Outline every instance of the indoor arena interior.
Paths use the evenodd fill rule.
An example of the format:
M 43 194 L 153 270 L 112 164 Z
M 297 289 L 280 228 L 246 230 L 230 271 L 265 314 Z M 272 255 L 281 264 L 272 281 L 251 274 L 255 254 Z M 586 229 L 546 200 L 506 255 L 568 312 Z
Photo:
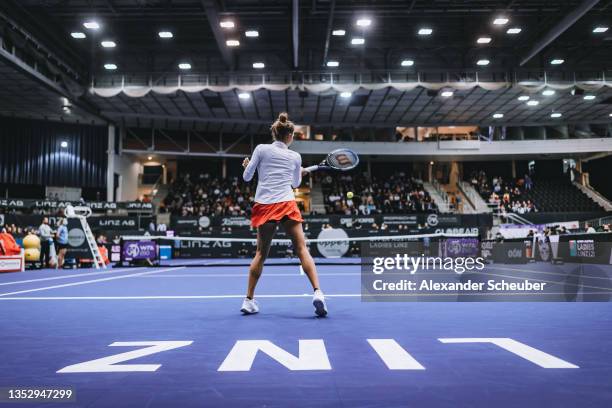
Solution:
M 609 0 L 4 0 L 0 4 L 0 407 L 169 408 L 211 407 L 612 408 L 612 9 Z

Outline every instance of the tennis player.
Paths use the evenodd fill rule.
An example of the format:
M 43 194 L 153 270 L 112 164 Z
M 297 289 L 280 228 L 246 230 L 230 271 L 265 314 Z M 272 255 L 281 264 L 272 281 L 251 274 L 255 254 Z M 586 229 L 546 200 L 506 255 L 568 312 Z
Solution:
M 320 289 L 315 264 L 306 246 L 302 225 L 303 220 L 292 189 L 299 187 L 304 170 L 301 166 L 301 155 L 287 148 L 293 142 L 294 124 L 290 122 L 286 113 L 281 113 L 271 127 L 271 133 L 274 140 L 271 144 L 260 144 L 254 150 L 251 159 L 245 158 L 243 162 L 244 171 L 243 177 L 246 182 L 251 181 L 257 170 L 258 180 L 254 205 L 252 211 L 251 225 L 257 229 L 257 247 L 255 256 L 250 264 L 247 295 L 243 302 L 241 311 L 246 314 L 253 314 L 259 311 L 258 303 L 254 299 L 254 291 L 263 269 L 264 262 L 268 255 L 277 226 L 279 222 L 292 240 L 294 251 L 300 260 L 303 269 L 314 289 L 313 303 L 316 315 L 325 316 L 327 312 L 324 296 Z

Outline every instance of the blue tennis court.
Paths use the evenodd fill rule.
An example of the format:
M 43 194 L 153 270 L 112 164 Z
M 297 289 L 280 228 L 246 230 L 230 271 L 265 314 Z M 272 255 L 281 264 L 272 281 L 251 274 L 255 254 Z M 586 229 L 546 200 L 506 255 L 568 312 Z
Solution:
M 361 302 L 359 265 L 319 265 L 319 270 L 330 310 L 329 318 L 314 318 L 309 284 L 296 265 L 267 266 L 257 291 L 261 313 L 243 317 L 239 312 L 246 282 L 247 268 L 234 266 L 237 260 L 205 260 L 214 266 L 195 267 L 117 268 L 105 271 L 88 270 L 70 271 L 45 270 L 0 275 L 0 347 L 4 350 L 0 383 L 9 386 L 62 386 L 74 388 L 77 400 L 64 406 L 101 407 L 290 406 L 294 407 L 329 406 L 541 407 L 608 407 L 612 398 L 612 305 L 608 303 L 411 303 Z M 504 266 L 507 270 L 534 267 L 530 266 Z

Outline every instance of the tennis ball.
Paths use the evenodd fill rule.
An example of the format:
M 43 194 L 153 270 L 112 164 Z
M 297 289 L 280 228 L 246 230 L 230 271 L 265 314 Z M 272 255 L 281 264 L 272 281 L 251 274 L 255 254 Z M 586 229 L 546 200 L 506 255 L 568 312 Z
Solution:
M 347 192 L 346 195 L 348 199 L 352 199 L 354 195 L 353 192 Z

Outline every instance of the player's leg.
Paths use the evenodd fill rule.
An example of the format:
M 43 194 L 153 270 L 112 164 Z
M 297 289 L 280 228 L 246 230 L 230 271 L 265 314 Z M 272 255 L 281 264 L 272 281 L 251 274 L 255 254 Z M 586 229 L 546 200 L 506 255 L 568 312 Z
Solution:
M 301 265 L 311 284 L 314 290 L 313 303 L 315 307 L 315 313 L 319 316 L 323 316 L 327 315 L 327 310 L 323 293 L 320 289 L 319 280 L 314 261 L 306 246 L 304 235 L 301 223 L 290 219 L 288 219 L 283 222 L 283 226 L 287 234 L 291 238 L 295 254 L 300 260 Z
M 253 299 L 256 286 L 259 279 L 262 273 L 264 262 L 268 255 L 273 237 L 277 227 L 276 223 L 266 223 L 258 227 L 257 240 L 257 246 L 256 253 L 249 267 L 249 273 L 247 293 L 246 298 L 243 303 L 241 310 L 243 313 L 250 314 L 257 313 L 259 309 L 257 304 Z
M 301 265 L 311 284 L 314 290 L 319 289 L 319 282 L 315 264 L 312 257 L 307 248 L 301 223 L 290 219 L 283 222 L 283 227 L 292 241 L 295 255 L 299 258 Z

